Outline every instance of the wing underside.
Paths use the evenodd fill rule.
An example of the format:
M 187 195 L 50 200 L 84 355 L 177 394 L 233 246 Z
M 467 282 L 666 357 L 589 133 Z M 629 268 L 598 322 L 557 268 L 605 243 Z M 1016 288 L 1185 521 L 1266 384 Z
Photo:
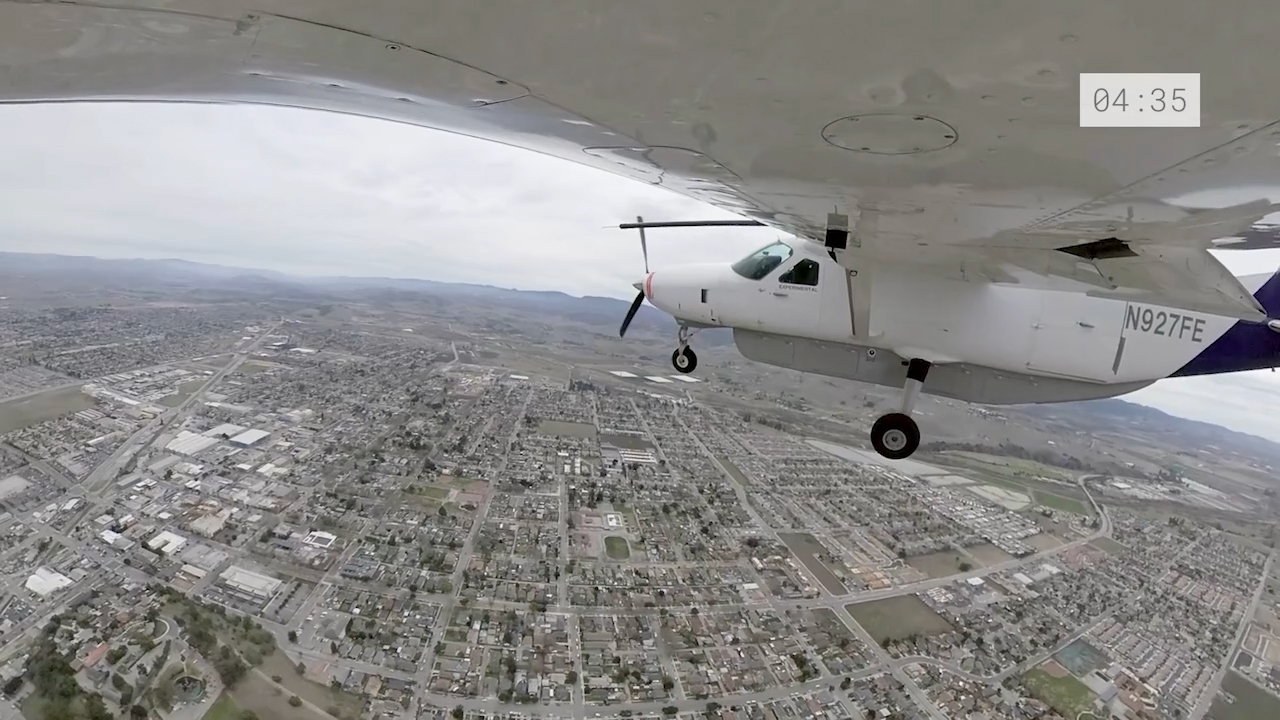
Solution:
M 1140 223 L 1104 221 L 1061 223 L 1027 232 L 1012 231 L 998 234 L 991 239 L 966 244 L 965 249 L 998 270 L 988 281 L 1036 282 L 1036 277 L 1073 284 L 1090 296 L 1145 303 L 1253 321 L 1266 320 L 1266 310 L 1209 250 L 1222 238 L 1253 231 L 1262 219 L 1275 211 L 1277 207 L 1265 199 L 1225 208 L 1188 212 L 1179 220 Z M 1008 268 L 1015 268 L 1022 277 L 1009 278 Z
M 372 0 L 320 3 L 292 0 L 124 0 L 108 4 L 0 1 L 0 102 L 103 101 L 245 102 L 292 106 L 377 117 L 490 139 L 601 168 L 689 196 L 803 238 L 822 240 L 829 215 L 847 216 L 851 253 L 971 281 L 1051 287 L 1257 320 L 1261 309 L 1207 250 L 1280 247 L 1280 225 L 1267 222 L 1259 198 L 1280 197 L 1280 96 L 1257 89 L 1280 86 L 1272 38 L 1274 0 L 1174 3 L 1158 0 L 1082 4 L 1064 21 L 1058 0 L 992 0 L 979 6 L 951 1 L 816 3 L 806 0 L 656 0 L 640 3 L 582 0 L 547 3 L 478 3 L 473 0 Z M 1177 72 L 1190 68 L 1206 78 L 1198 128 L 1079 128 L 1079 72 Z M 1133 17 L 1143 18 L 1143 33 L 1131 32 Z M 1228 211 L 1192 211 L 1188 207 L 1227 207 Z

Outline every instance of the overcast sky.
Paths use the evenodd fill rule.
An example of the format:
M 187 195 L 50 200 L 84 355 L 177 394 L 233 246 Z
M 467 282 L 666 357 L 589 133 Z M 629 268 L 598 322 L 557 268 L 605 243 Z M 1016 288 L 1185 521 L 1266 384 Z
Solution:
M 481 141 L 381 121 L 281 108 L 160 104 L 57 104 L 0 106 L 0 136 L 7 140 L 0 162 L 0 250 L 121 257 L 172 258 L 306 274 L 410 277 L 629 298 L 643 270 L 636 235 L 612 227 L 639 214 L 654 219 L 713 219 L 733 216 L 665 191 L 560 160 Z M 1280 376 L 1268 372 L 1166 381 L 1127 398 L 1177 414 L 1280 440 Z M 649 234 L 651 266 L 686 262 L 734 260 L 778 235 L 770 229 L 665 230 Z M 1220 254 L 1234 272 L 1272 272 L 1280 263 L 1280 251 Z

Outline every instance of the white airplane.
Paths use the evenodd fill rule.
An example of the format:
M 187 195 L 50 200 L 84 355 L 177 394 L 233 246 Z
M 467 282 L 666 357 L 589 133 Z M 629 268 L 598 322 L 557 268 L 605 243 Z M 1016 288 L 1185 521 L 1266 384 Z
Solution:
M 676 318 L 681 329 L 671 363 L 679 373 L 692 373 L 698 358 L 689 341 L 699 328 L 731 327 L 738 352 L 751 360 L 807 372 L 905 388 L 900 411 L 878 417 L 869 434 L 874 449 L 889 459 L 904 459 L 916 451 L 922 436 L 911 414 L 920 391 L 985 404 L 1045 403 L 1109 397 L 1131 392 L 1164 378 L 1260 369 L 1280 365 L 1280 319 L 1258 324 L 1213 314 L 1147 303 L 1092 297 L 1082 293 L 940 278 L 908 266 L 880 265 L 868 283 L 860 271 L 839 263 L 819 243 L 776 241 L 734 263 L 685 265 L 647 273 L 619 331 L 623 336 L 644 300 Z M 1263 307 L 1280 318 L 1280 273 L 1239 277 Z
M 1280 54 L 1269 31 L 1280 18 L 1275 0 L 1172 1 L 1166 0 L 844 0 L 691 0 L 508 2 L 457 0 L 119 0 L 110 2 L 0 0 L 0 102 L 121 101 L 243 102 L 293 106 L 376 117 L 481 137 L 584 163 L 683 193 L 795 237 L 730 266 L 662 270 L 647 278 L 646 297 L 683 321 L 676 359 L 692 367 L 687 338 L 699 325 L 730 325 L 745 356 L 792 367 L 905 387 L 903 411 L 880 419 L 872 436 L 878 450 L 891 457 L 909 456 L 919 438 L 909 412 L 919 389 L 981 402 L 1045 402 L 1117 395 L 1171 375 L 1254 369 L 1280 364 L 1275 280 L 1233 277 L 1208 250 L 1276 247 L 1280 231 L 1263 223 L 1280 191 Z M 1089 94 L 1080 73 L 1199 73 L 1199 79 L 1113 77 Z M 1166 128 L 1096 127 L 1082 121 L 1082 107 L 1116 125 L 1183 124 Z

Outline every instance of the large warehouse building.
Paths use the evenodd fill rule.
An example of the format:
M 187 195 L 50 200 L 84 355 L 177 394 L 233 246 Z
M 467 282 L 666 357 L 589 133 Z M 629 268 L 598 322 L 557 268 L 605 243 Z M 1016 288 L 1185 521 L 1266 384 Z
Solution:
M 226 589 L 248 600 L 255 602 L 264 602 L 270 599 L 277 591 L 283 583 L 281 580 L 234 565 L 225 570 L 219 577 L 219 584 Z

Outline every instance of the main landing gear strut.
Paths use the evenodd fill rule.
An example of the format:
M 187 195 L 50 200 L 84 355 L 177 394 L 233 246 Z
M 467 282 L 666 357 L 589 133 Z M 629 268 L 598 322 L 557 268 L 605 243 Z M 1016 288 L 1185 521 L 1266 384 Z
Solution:
M 693 332 L 688 326 L 681 325 L 678 334 L 678 348 L 672 353 L 672 365 L 679 372 L 683 374 L 693 373 L 697 366 L 697 356 L 688 345 Z
M 919 359 L 911 359 L 908 363 L 907 375 L 900 412 L 886 414 L 877 419 L 872 427 L 870 435 L 873 447 L 881 455 L 889 459 L 898 460 L 907 458 L 917 450 L 921 438 L 919 429 L 911 415 L 923 383 L 931 366 L 930 362 Z

